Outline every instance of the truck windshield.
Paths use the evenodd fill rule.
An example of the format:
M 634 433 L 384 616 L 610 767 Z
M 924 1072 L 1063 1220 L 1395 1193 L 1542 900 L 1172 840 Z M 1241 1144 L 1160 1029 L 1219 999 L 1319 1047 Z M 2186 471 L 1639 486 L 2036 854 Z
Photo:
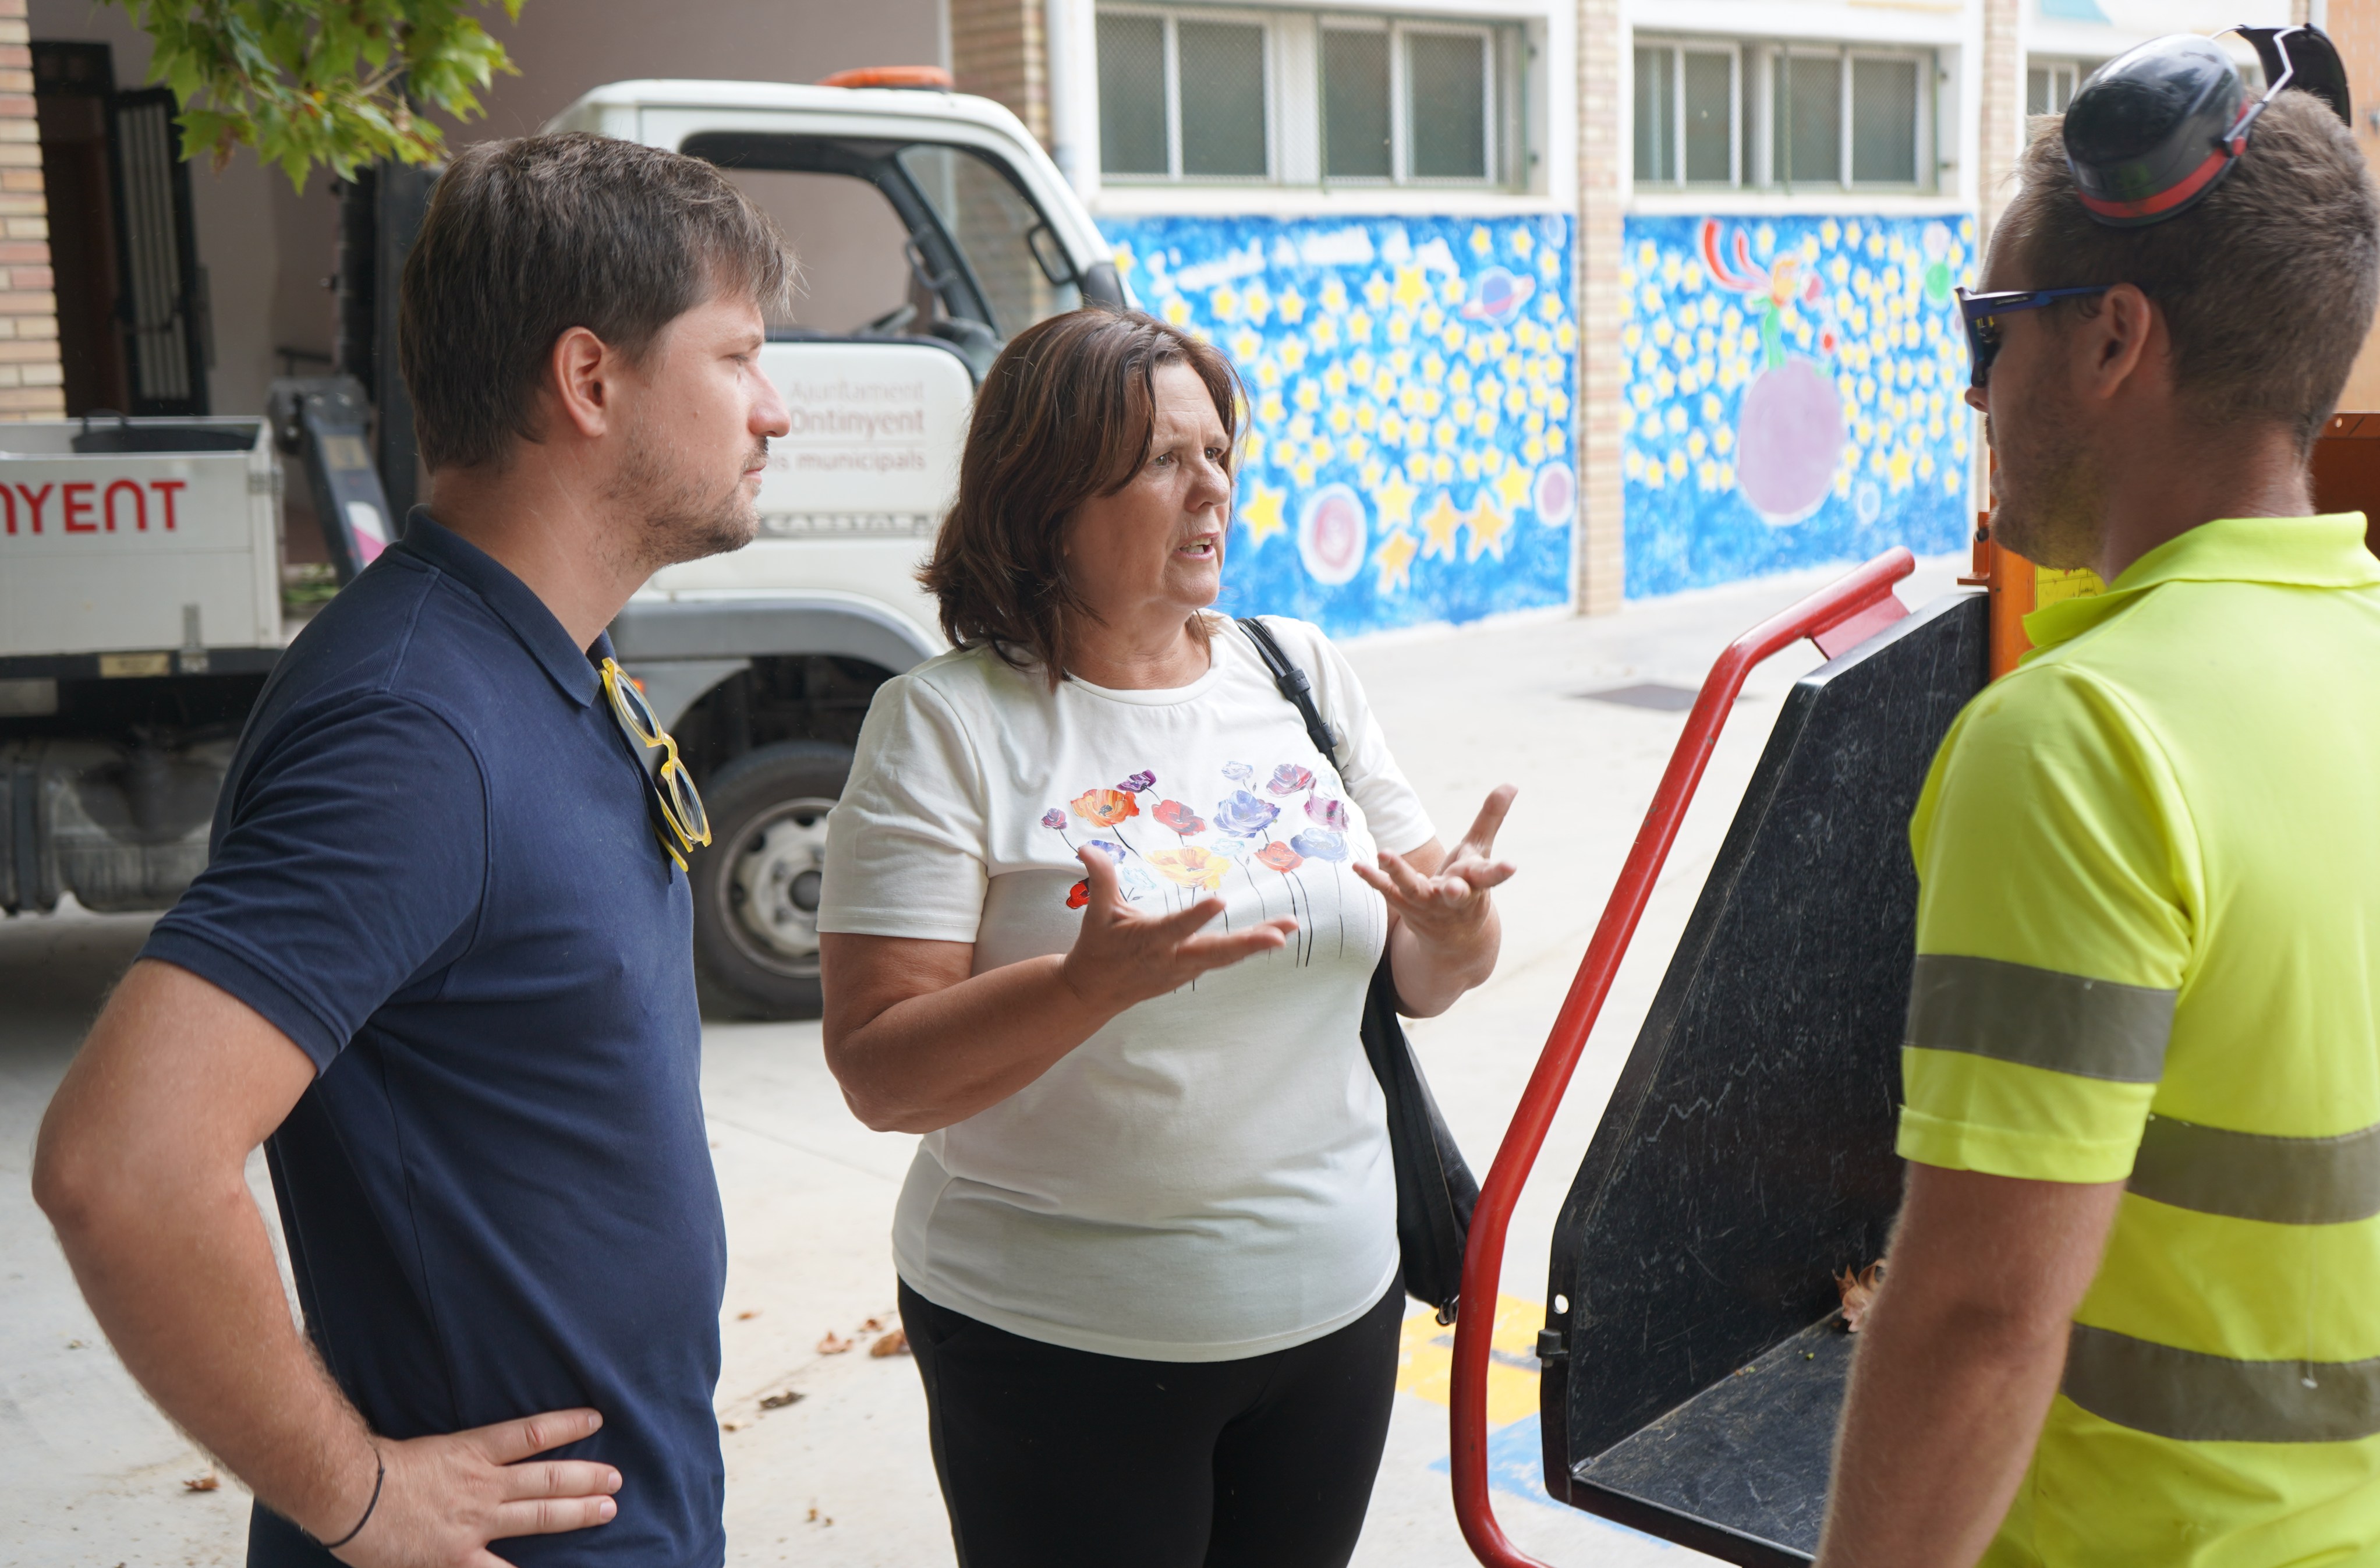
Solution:
M 800 277 L 791 320 L 771 324 L 782 338 L 930 337 L 957 350 L 978 378 L 1009 335 L 1082 302 L 1074 266 L 1043 214 L 1011 171 L 993 155 L 949 144 L 718 132 L 687 139 L 683 151 L 715 162 L 783 228 L 795 252 Z

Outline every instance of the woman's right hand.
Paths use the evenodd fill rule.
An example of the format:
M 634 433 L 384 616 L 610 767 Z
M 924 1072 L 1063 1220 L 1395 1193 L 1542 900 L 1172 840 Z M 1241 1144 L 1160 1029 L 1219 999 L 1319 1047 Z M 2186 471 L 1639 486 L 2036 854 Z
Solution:
M 1116 864 L 1100 852 L 1085 847 L 1077 853 L 1086 869 L 1088 893 L 1082 927 L 1061 971 L 1063 983 L 1087 1007 L 1110 1017 L 1135 1003 L 1171 992 L 1205 973 L 1283 946 L 1298 926 L 1286 916 L 1219 935 L 1202 932 L 1225 908 L 1222 899 L 1208 896 L 1184 911 L 1163 916 L 1140 914 L 1122 898 Z

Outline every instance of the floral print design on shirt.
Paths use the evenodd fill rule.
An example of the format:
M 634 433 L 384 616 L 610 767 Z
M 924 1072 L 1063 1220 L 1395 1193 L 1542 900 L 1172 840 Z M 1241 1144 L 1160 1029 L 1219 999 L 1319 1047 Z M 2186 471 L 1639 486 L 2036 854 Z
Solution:
M 1136 771 L 1114 786 L 1088 788 L 1064 805 L 1045 810 L 1039 824 L 1058 833 L 1071 852 L 1087 844 L 1118 863 L 1122 894 L 1131 903 L 1160 892 L 1169 910 L 1220 891 L 1233 870 L 1245 877 L 1268 918 L 1271 915 L 1269 893 L 1284 896 L 1300 927 L 1291 945 L 1295 962 L 1311 965 L 1319 925 L 1313 892 L 1319 879 L 1330 885 L 1340 952 L 1345 948 L 1352 809 L 1307 768 L 1288 761 L 1276 765 L 1259 786 L 1257 766 L 1234 760 L 1220 767 L 1223 783 L 1211 811 L 1203 816 L 1189 802 L 1160 796 L 1154 772 Z M 1083 909 L 1090 897 L 1087 878 L 1074 882 L 1065 898 L 1068 908 Z M 1307 825 L 1292 833 L 1282 813 L 1299 804 Z M 1135 839 L 1160 829 L 1175 843 L 1145 846 Z M 1076 840 L 1075 832 L 1099 832 L 1111 836 Z M 1125 824 L 1140 817 L 1156 824 L 1127 829 Z M 1141 796 L 1153 797 L 1144 812 Z M 1367 914 L 1371 902 L 1358 898 Z

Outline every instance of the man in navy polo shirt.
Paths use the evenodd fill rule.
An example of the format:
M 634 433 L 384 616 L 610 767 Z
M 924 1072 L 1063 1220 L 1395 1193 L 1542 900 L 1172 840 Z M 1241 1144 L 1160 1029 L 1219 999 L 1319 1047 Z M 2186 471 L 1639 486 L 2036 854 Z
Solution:
M 757 358 L 788 270 L 777 231 L 710 164 L 617 140 L 565 135 L 474 146 L 443 176 L 403 278 L 402 358 L 434 502 L 292 645 L 250 718 L 218 809 L 211 867 L 164 920 L 94 1027 L 44 1121 L 34 1182 L 87 1297 L 128 1367 L 163 1408 L 255 1491 L 250 1564 L 487 1564 L 492 1538 L 509 1562 L 711 1568 L 722 1561 L 722 1467 L 712 1405 L 725 1244 L 701 1110 L 683 802 L 648 781 L 649 720 L 606 674 L 606 624 L 655 568 L 747 542 L 768 441 L 787 420 Z M 306 1324 L 296 1333 L 242 1165 L 265 1142 Z

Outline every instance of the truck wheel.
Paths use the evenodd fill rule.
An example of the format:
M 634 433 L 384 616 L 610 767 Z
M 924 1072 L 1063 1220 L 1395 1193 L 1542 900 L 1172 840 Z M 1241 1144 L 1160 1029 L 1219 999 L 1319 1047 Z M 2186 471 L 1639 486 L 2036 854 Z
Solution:
M 702 791 L 714 838 L 690 863 L 697 983 L 706 1012 L 717 1016 L 766 1019 L 812 1018 L 821 1012 L 816 922 L 826 844 L 826 817 L 844 786 L 853 756 L 847 748 L 805 739 L 769 745 L 740 757 L 713 774 Z

